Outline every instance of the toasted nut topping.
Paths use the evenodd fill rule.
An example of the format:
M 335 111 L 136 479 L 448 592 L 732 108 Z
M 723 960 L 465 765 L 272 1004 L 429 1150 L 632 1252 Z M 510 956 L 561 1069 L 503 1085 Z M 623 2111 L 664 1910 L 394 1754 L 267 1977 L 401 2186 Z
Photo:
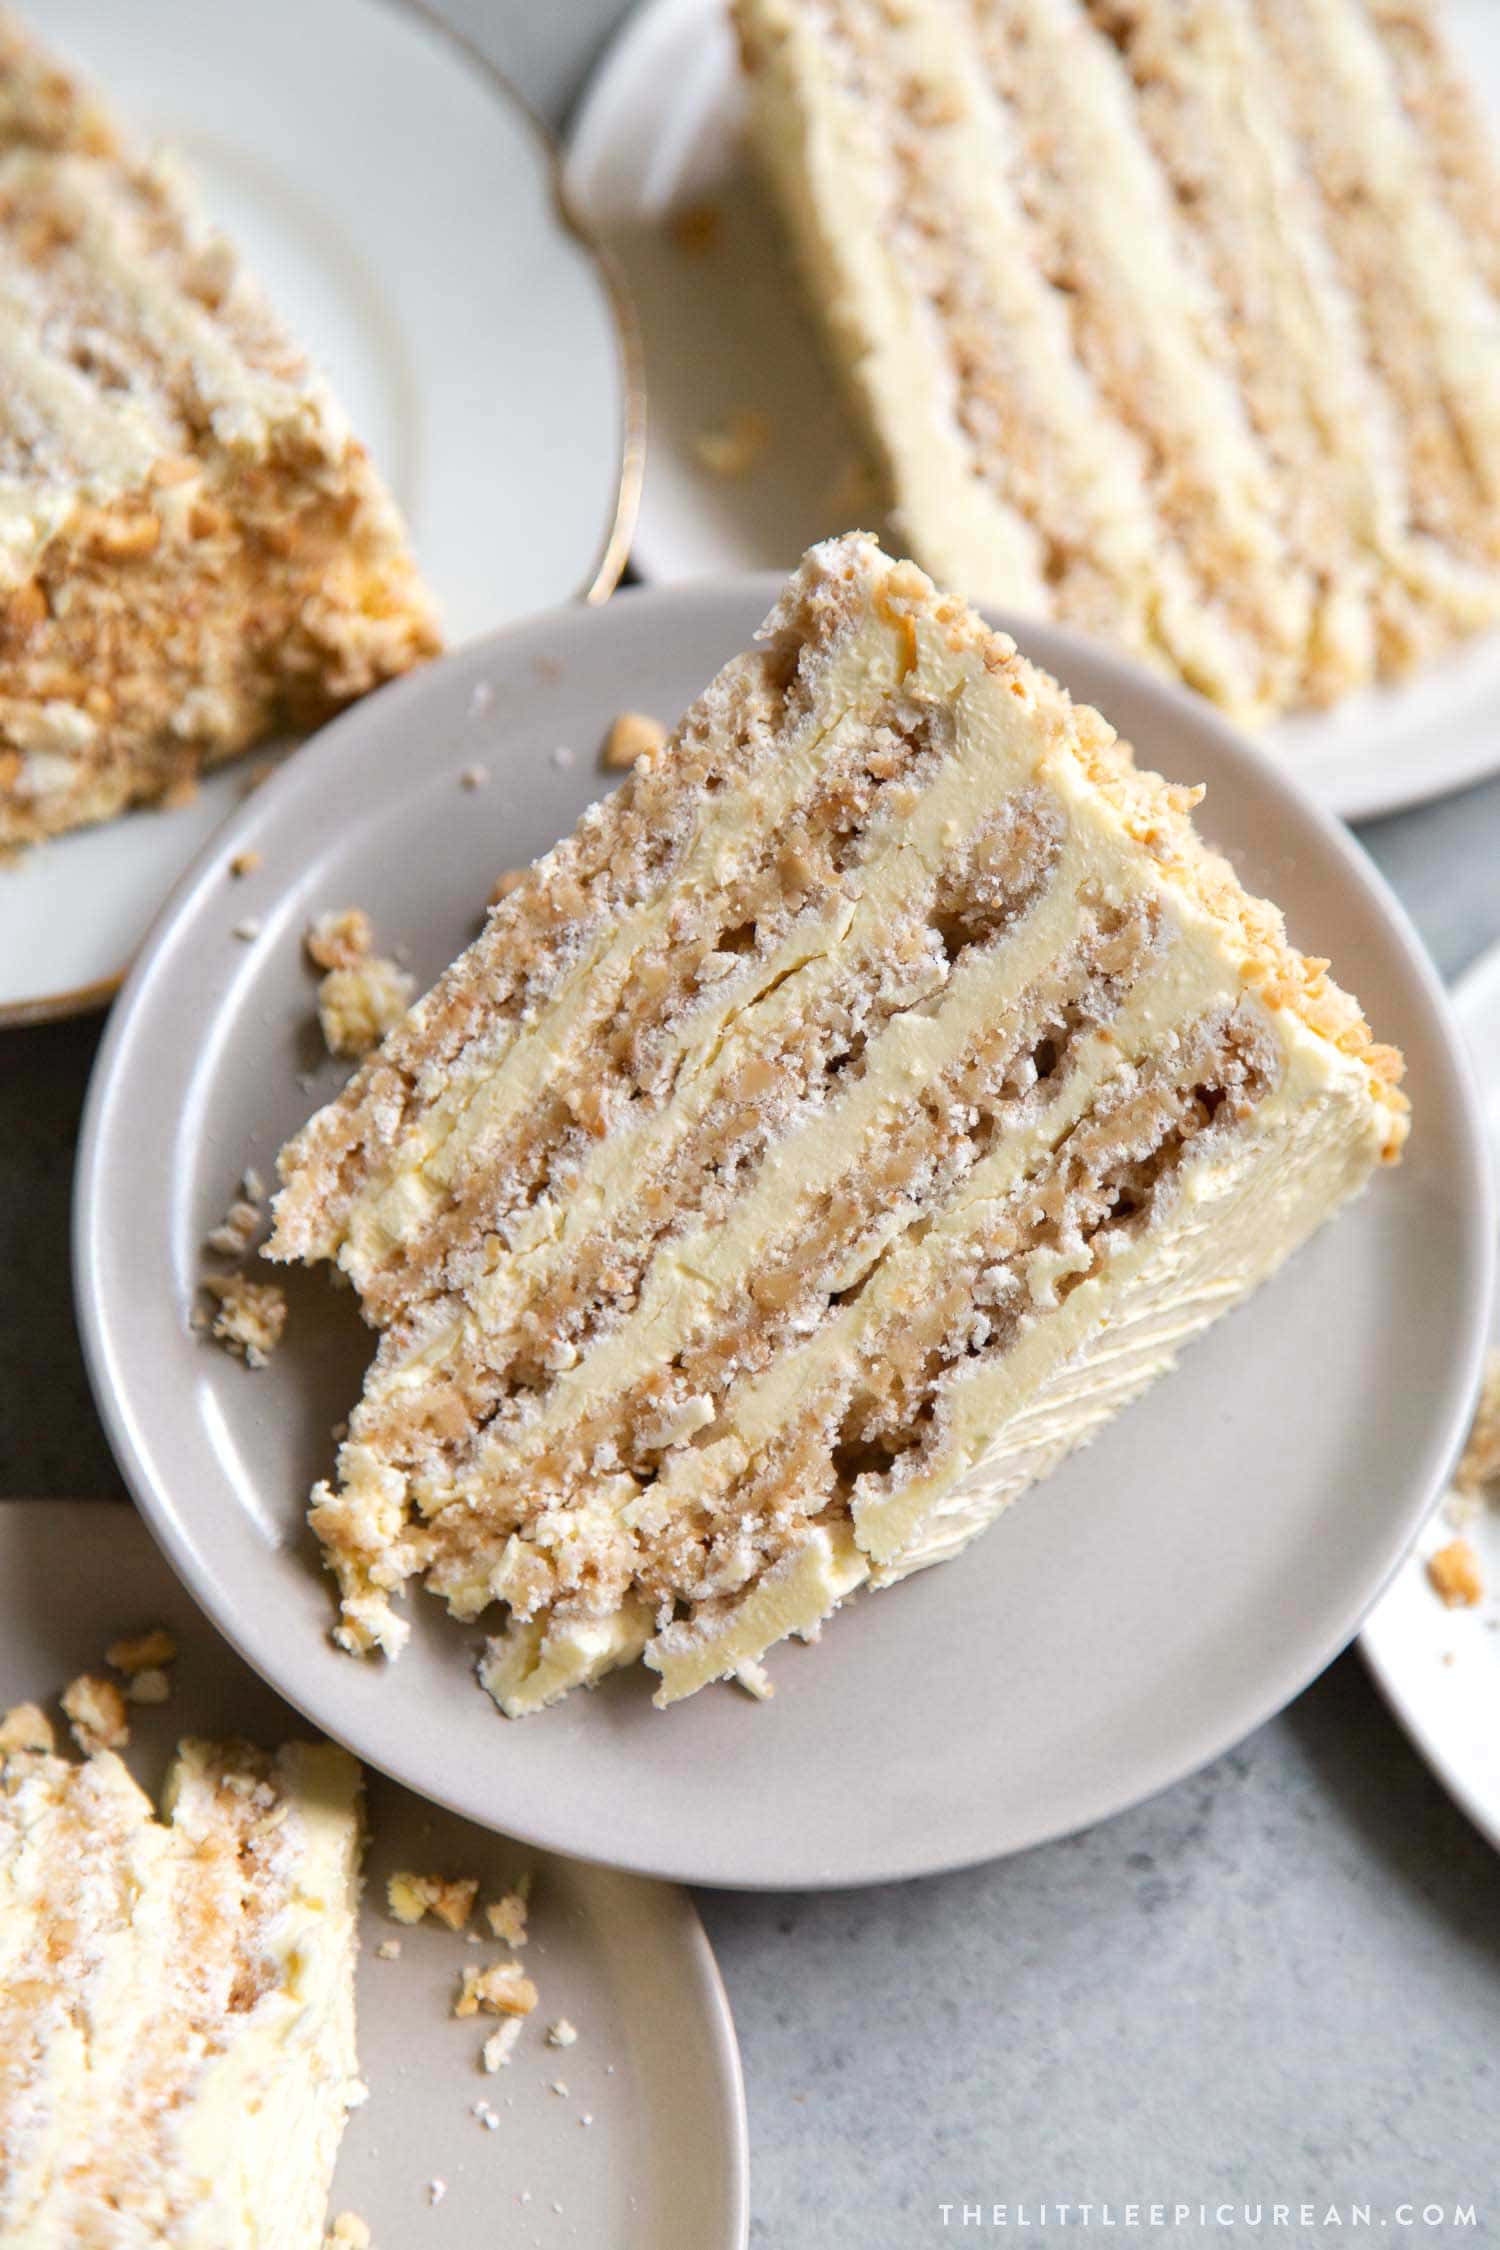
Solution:
M 454 2017 L 471 2017 L 481 2010 L 510 2017 L 523 2017 L 530 2014 L 537 2004 L 537 1988 L 515 1960 L 509 1958 L 482 1968 L 471 1968 L 464 1971 L 460 1990 L 453 2007 Z
M 668 740 L 668 730 L 659 721 L 638 712 L 623 712 L 616 717 L 603 743 L 601 754 L 602 765 L 608 770 L 621 771 L 631 769 L 642 754 L 658 752 Z
M 1475 1606 L 1484 1598 L 1484 1583 L 1477 1552 L 1466 1539 L 1456 1538 L 1433 1554 L 1426 1563 L 1429 1580 L 1443 1602 L 1450 1607 Z
M 54 1729 L 45 1712 L 35 1703 L 25 1702 L 8 1709 L 0 1719 L 0 1754 L 24 1751 L 51 1752 L 55 1746 Z
M 178 1650 L 173 1635 L 164 1628 L 157 1628 L 140 1635 L 118 1639 L 106 1650 L 106 1659 L 112 1668 L 127 1674 L 133 1674 L 171 1664 L 175 1659 Z

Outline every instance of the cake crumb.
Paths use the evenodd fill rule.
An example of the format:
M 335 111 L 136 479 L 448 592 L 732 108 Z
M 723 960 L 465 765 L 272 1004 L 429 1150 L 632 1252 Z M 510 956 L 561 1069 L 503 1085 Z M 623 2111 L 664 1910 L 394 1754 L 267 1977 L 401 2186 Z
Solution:
M 523 2026 L 523 2018 L 516 2016 L 509 2018 L 482 2043 L 481 2054 L 482 2066 L 487 2073 L 492 2074 L 510 2065 L 514 2049 L 520 2038 Z
M 606 770 L 623 771 L 631 769 L 641 756 L 658 753 L 668 740 L 668 730 L 662 723 L 644 714 L 627 710 L 616 716 L 604 740 L 601 751 L 601 763 Z
M 485 2101 L 473 2103 L 471 2112 L 484 2128 L 492 2131 L 498 2129 L 500 2121 L 498 2113 Z
M 454 2017 L 470 2018 L 482 2009 L 489 2013 L 518 2017 L 529 2015 L 537 2004 L 537 1988 L 515 1960 L 501 1960 L 484 1967 L 464 1969 L 460 1990 L 453 2007 Z
M 511 895 L 525 881 L 528 869 L 509 869 L 502 873 L 493 886 L 488 896 L 487 905 L 493 908 Z
M 242 1175 L 241 1184 L 241 1194 L 243 1198 L 257 1205 L 264 1203 L 266 1190 L 264 1181 L 259 1171 L 253 1167 L 247 1167 Z
M 489 781 L 489 769 L 483 763 L 474 763 L 465 768 L 460 775 L 460 784 L 466 791 L 477 791 Z
M 347 2211 L 335 2217 L 325 2239 L 325 2250 L 371 2250 L 372 2234 L 368 2224 L 357 2214 Z
M 709 201 L 699 201 L 672 213 L 667 220 L 666 232 L 673 245 L 686 256 L 699 257 L 706 255 L 717 246 L 723 232 L 723 215 L 719 206 Z
M 161 1667 L 146 1667 L 130 1676 L 126 1684 L 125 1693 L 128 1701 L 143 1706 L 157 1706 L 165 1704 L 171 1697 L 171 1684 L 168 1672 Z
M 579 2035 L 576 2028 L 568 2018 L 562 2016 L 549 2026 L 546 2036 L 548 2044 L 555 2048 L 568 2048 L 577 2043 Z
M 759 409 L 741 408 L 731 415 L 725 424 L 700 431 L 691 440 L 692 450 L 699 462 L 713 474 L 726 480 L 735 480 L 746 477 L 771 444 L 772 428 L 769 416 Z
M 580 2114 L 578 2121 L 581 2127 L 591 2127 L 594 2121 L 592 2113 L 584 2112 Z
M 246 917 L 234 925 L 232 934 L 238 940 L 245 943 L 254 942 L 261 934 L 263 924 L 258 918 Z
M 141 1634 L 117 1639 L 106 1649 L 106 1660 L 111 1668 L 127 1675 L 132 1675 L 170 1665 L 176 1660 L 177 1646 L 173 1636 L 166 1628 L 155 1628 Z
M 493 1935 L 516 1949 L 526 1943 L 529 1883 L 524 1879 L 498 1900 L 486 1904 L 484 1914 Z
M 120 1687 L 104 1676 L 84 1674 L 73 1680 L 63 1692 L 60 1700 L 78 1746 L 87 1754 L 103 1749 L 117 1750 L 127 1746 L 130 1737 L 126 1704 Z
M 23 1702 L 12 1707 L 0 1717 L 0 1756 L 20 1751 L 51 1752 L 55 1749 L 54 1729 L 44 1710 L 34 1702 Z
M 362 908 L 351 908 L 327 911 L 315 918 L 304 934 L 304 946 L 309 962 L 321 971 L 352 967 L 372 952 L 374 934 L 370 918 Z
M 758 1702 L 773 1699 L 775 1692 L 774 1684 L 763 1664 L 756 1659 L 745 1659 L 736 1668 L 734 1675 L 737 1684 L 749 1695 Z
M 450 1879 L 402 1871 L 392 1875 L 387 1882 L 387 1901 L 390 1911 L 398 1921 L 406 1925 L 418 1924 L 429 1913 L 455 1933 L 462 1930 L 472 1910 L 479 1886 L 478 1878 Z
M 415 979 L 392 959 L 372 955 L 352 966 L 330 970 L 319 983 L 317 1013 L 325 1042 L 331 1054 L 359 1058 L 373 1050 L 405 1015 L 415 988 Z
M 377 1958 L 383 1960 L 395 1960 L 401 1956 L 401 1940 L 394 1938 L 388 1938 L 379 1943 L 375 1949 Z
M 577 754 L 570 745 L 562 744 L 554 748 L 551 754 L 552 764 L 561 771 L 571 770 L 577 763 Z
M 205 1276 L 200 1286 L 217 1300 L 219 1309 L 211 1324 L 211 1335 L 227 1349 L 240 1355 L 251 1369 L 263 1368 L 278 1345 L 285 1328 L 288 1308 L 285 1293 L 277 1283 L 254 1283 L 240 1273 L 226 1277 Z
M 259 850 L 248 849 L 235 854 L 229 861 L 229 874 L 234 879 L 243 879 L 260 869 L 263 863 L 263 856 Z
M 205 1237 L 205 1247 L 215 1254 L 227 1257 L 240 1257 L 250 1248 L 261 1224 L 261 1212 L 257 1205 L 245 1199 L 237 1199 L 229 1207 L 224 1217 Z
M 560 2079 L 550 2083 L 550 2091 L 559 2098 L 567 2098 L 569 2091 L 568 2084 Z
M 470 696 L 470 713 L 475 716 L 481 716 L 488 712 L 494 704 L 496 692 L 492 682 L 481 680 L 475 684 Z
M 1478 1556 L 1470 1541 L 1457 1537 L 1432 1554 L 1427 1561 L 1427 1573 L 1432 1586 L 1447 1607 L 1477 1606 L 1484 1594 L 1484 1584 Z
M 447 2182 L 441 2178 L 434 2178 L 428 2182 L 427 2193 L 429 2204 L 435 2207 L 442 2202 L 447 2192 Z

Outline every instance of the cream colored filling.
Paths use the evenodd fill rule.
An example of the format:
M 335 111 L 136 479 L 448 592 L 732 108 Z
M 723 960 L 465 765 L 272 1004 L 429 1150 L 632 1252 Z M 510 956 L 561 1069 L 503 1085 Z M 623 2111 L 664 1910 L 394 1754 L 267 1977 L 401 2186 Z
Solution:
M 269 1885 L 247 1910 L 237 1836 L 217 1799 L 216 1747 L 186 1742 L 169 1781 L 164 1822 L 108 1752 L 78 1770 L 53 1760 L 10 1783 L 0 1827 L 0 1932 L 11 1957 L 0 2018 L 8 2018 L 0 2076 L 0 2138 L 5 2148 L 0 2230 L 13 2250 L 59 2250 L 126 2237 L 201 2250 L 303 2250 L 321 2239 L 326 2196 L 354 2067 L 353 1952 L 358 1860 L 358 1767 L 330 1745 L 293 1744 L 275 1762 L 279 1813 L 246 1812 Z
M 597 933 L 536 1023 L 508 1026 L 422 1113 L 403 1136 L 394 1157 L 354 1200 L 344 1224 L 338 1262 L 359 1282 L 402 1243 L 417 1238 L 441 1211 L 468 1163 L 488 1139 L 528 1111 L 544 1092 L 561 1056 L 587 1038 L 610 994 L 623 991 L 636 958 L 665 940 L 682 897 L 711 898 L 742 874 L 759 844 L 809 792 L 829 750 L 895 691 L 905 673 L 909 643 L 899 625 L 872 613 L 836 650 L 822 672 L 812 706 L 772 767 L 758 768 L 750 783 L 710 799 L 670 891 L 619 927 Z M 721 1010 L 695 1011 L 686 1035 L 695 1047 L 712 1049 L 735 1004 L 727 995 Z M 793 931 L 781 971 L 798 967 L 808 935 Z

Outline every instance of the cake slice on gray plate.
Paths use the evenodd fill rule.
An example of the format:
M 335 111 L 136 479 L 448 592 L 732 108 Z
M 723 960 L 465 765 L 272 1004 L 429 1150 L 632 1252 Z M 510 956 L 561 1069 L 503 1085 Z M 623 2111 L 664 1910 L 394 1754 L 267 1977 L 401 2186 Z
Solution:
M 381 1338 L 331 1483 L 316 1492 L 312 1517 L 340 1586 L 344 1645 L 396 1653 L 408 1631 L 394 1597 L 418 1580 L 465 1620 L 502 1610 L 483 1676 L 505 1711 L 519 1715 L 642 1655 L 670 1701 L 753 1661 L 787 1633 L 811 1634 L 846 1595 L 948 1557 L 1170 1365 L 1192 1335 L 1247 1294 L 1403 1145 L 1399 1056 L 1373 1042 L 1358 1008 L 1195 835 L 1187 792 L 1137 768 L 1108 725 L 917 570 L 855 534 L 809 553 L 750 651 L 727 665 L 671 735 L 492 911 L 486 930 L 283 1153 L 273 1257 L 338 1262 Z

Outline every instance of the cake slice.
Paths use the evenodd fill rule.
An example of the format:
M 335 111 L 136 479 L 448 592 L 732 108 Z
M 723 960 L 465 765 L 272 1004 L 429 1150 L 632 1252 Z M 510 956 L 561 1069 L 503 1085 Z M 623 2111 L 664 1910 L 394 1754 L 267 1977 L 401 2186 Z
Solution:
M 170 2245 L 202 2250 L 321 2250 L 327 2194 L 347 2106 L 355 2094 L 354 1955 L 360 1845 L 360 1770 L 331 1744 L 294 1743 L 269 1756 L 242 1744 L 186 1741 L 173 1765 L 161 1820 L 116 1754 L 106 1749 L 78 1763 L 39 1748 L 0 1756 L 0 2240 L 32 2250 L 122 2250 Z
M 132 154 L 98 104 L 0 11 L 0 851 L 190 787 L 194 775 L 283 723 L 302 728 L 437 649 L 437 628 L 393 503 L 338 408 L 169 164 Z
M 973 598 L 1054 615 L 1112 639 L 1254 723 L 1397 675 L 1500 617 L 1500 179 L 1487 136 L 1421 0 L 733 0 L 747 71 L 751 130 L 837 365 L 883 471 L 897 526 L 921 562 Z
M 397 1652 L 408 1629 L 392 1598 L 415 1577 L 465 1620 L 505 1606 L 484 1678 L 514 1715 L 644 1653 L 668 1702 L 804 1633 L 866 1579 L 881 1587 L 955 1551 L 1165 1368 L 1190 1336 L 1258 1284 L 1403 1143 L 1399 1057 L 1373 1044 L 1358 1009 L 1194 835 L 1190 793 L 1137 770 L 1109 727 L 909 564 L 855 534 L 809 553 L 750 653 L 727 665 L 674 732 L 493 910 L 485 932 L 283 1153 L 272 1257 L 338 1261 L 382 1336 L 330 1486 L 318 1488 L 312 1518 L 340 1584 L 344 1644 Z

